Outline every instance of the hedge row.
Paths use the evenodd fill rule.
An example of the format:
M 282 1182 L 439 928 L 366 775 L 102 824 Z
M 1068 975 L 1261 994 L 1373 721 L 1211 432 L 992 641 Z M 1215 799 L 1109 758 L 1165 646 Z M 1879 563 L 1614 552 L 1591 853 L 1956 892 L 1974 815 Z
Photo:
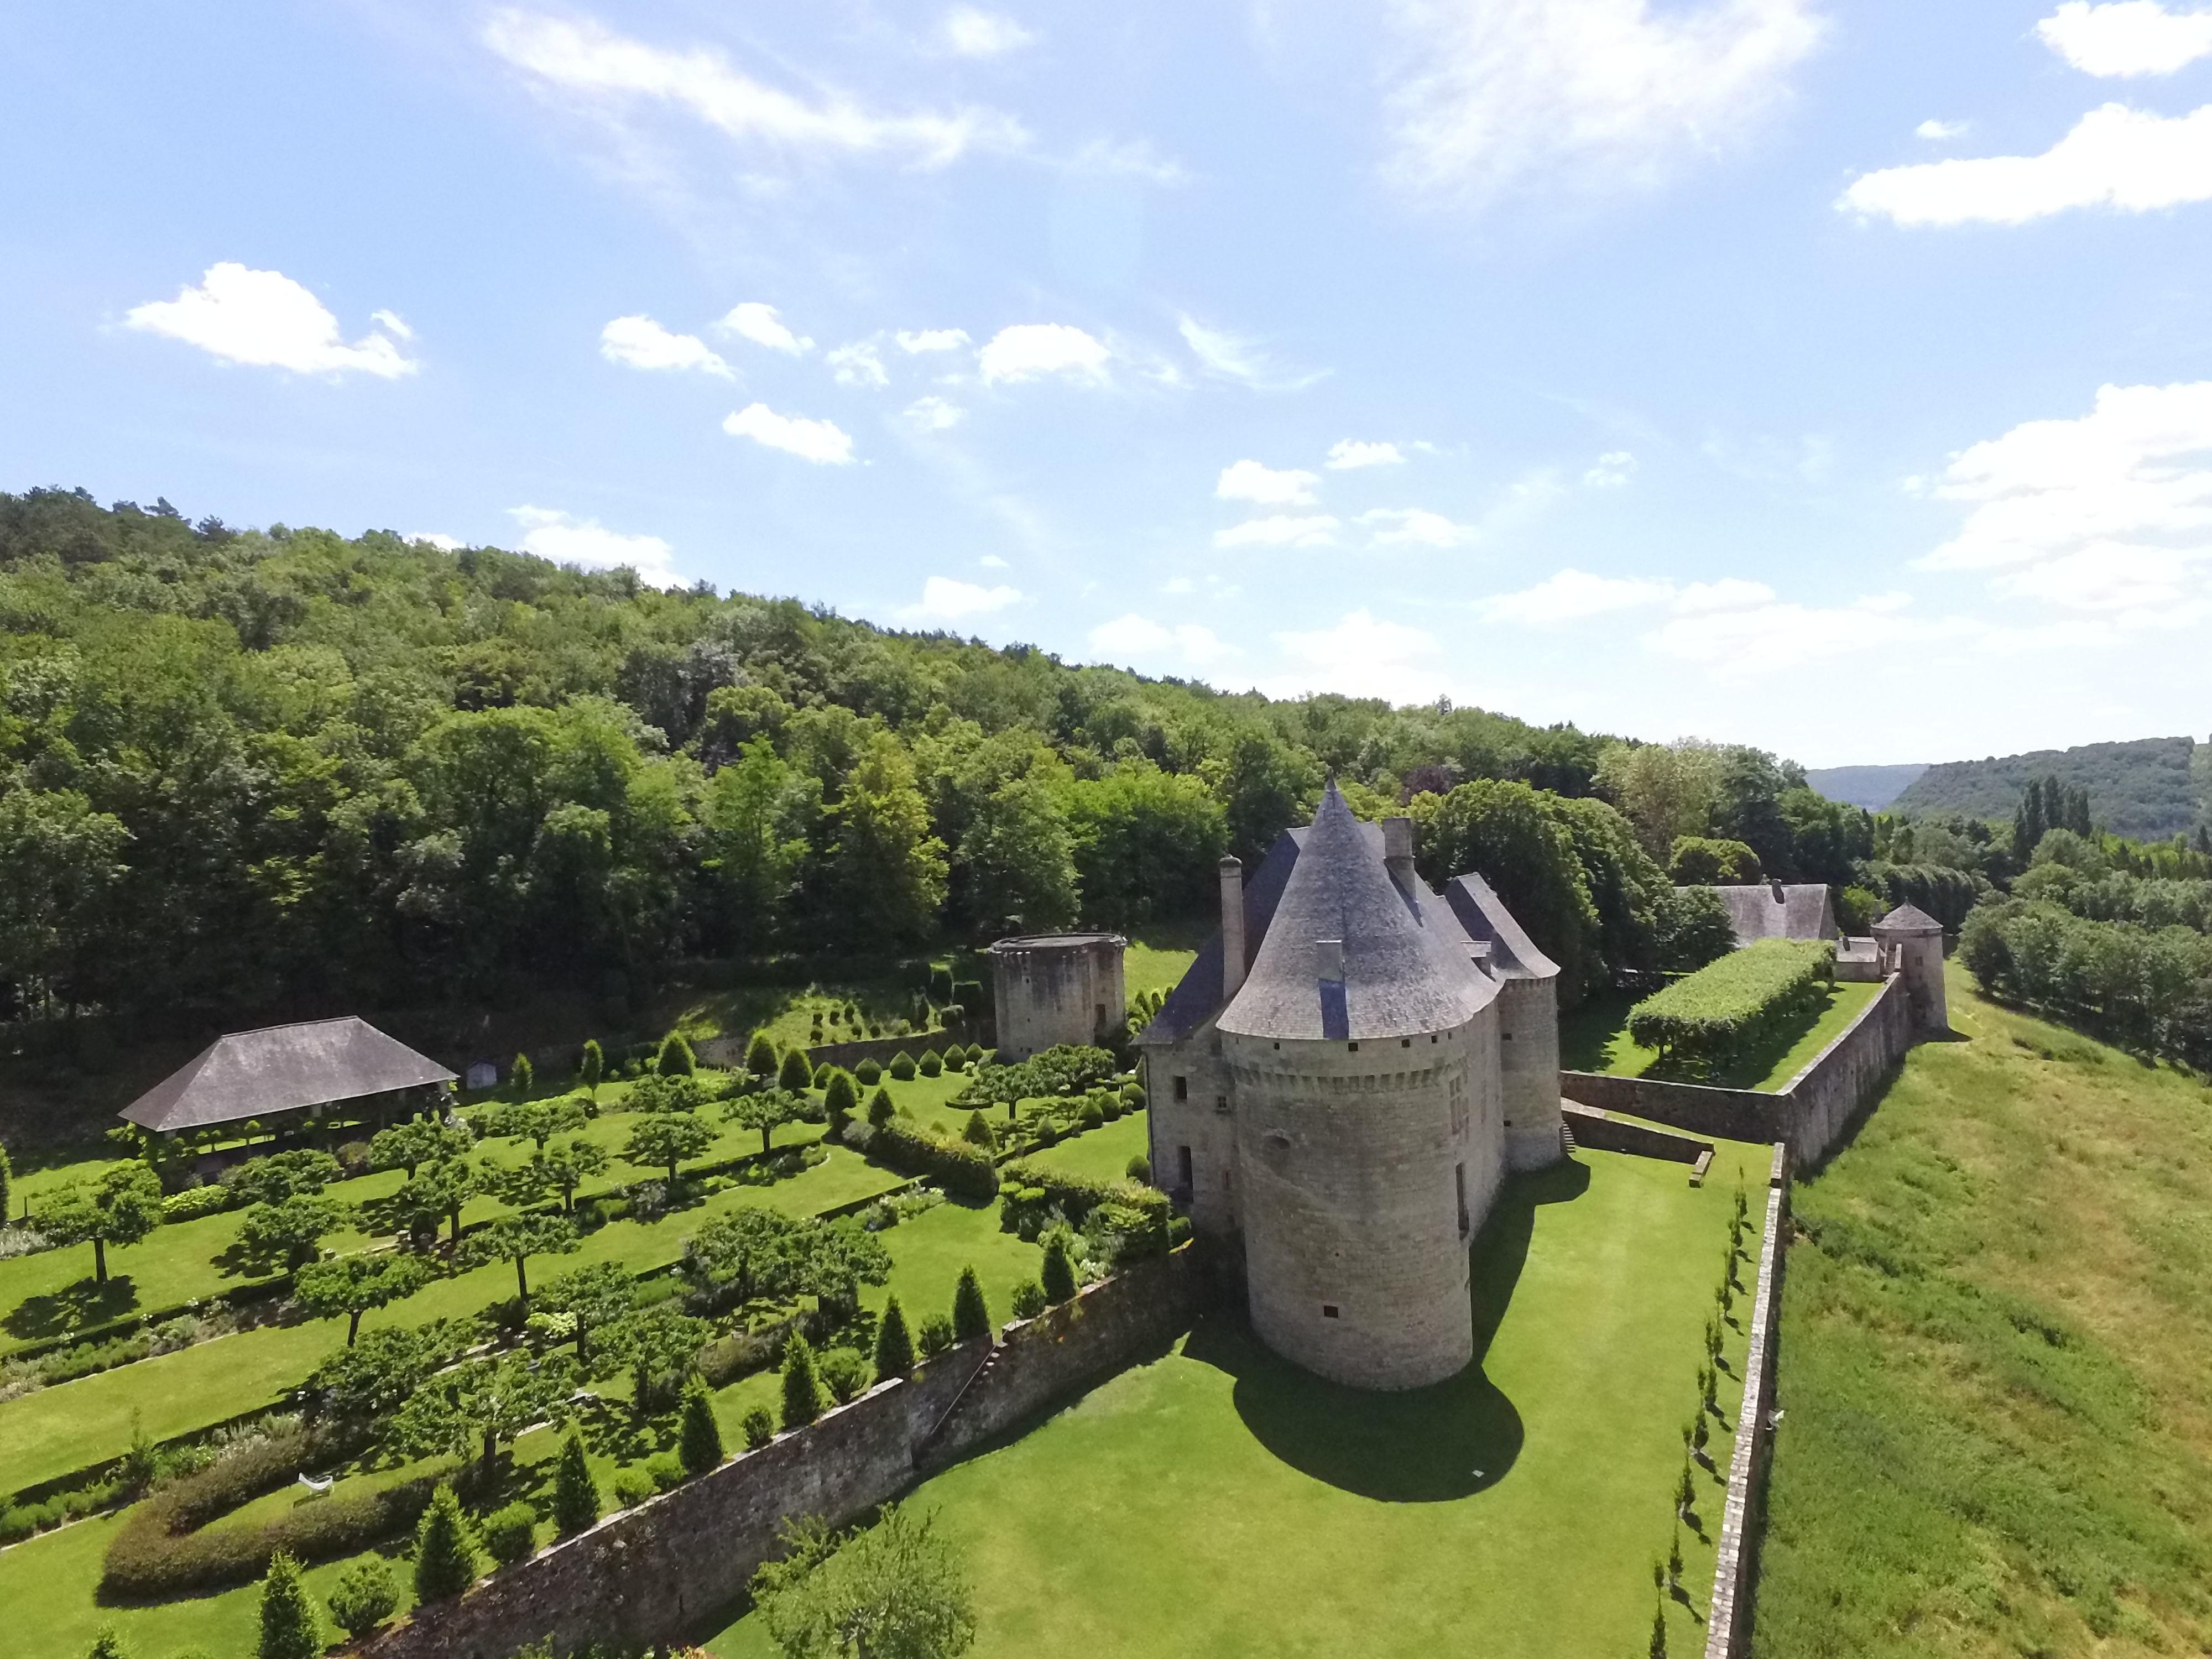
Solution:
M 1094 1211 L 1107 1206 L 1127 1213 L 1116 1216 L 1115 1229 L 1141 1243 L 1135 1255 L 1163 1254 L 1169 1248 L 1172 1207 L 1164 1192 L 1135 1181 L 1107 1182 L 1084 1176 L 1028 1158 L 1012 1160 L 1001 1169 L 1001 1227 L 1032 1239 L 1048 1224 L 1054 1211 L 1073 1226 L 1081 1228 Z
M 902 1172 L 933 1180 L 950 1196 L 981 1202 L 989 1200 L 999 1190 L 999 1176 L 989 1152 L 965 1142 L 941 1141 L 916 1133 L 894 1122 L 875 1127 L 857 1118 L 848 1125 L 844 1133 L 848 1143 L 870 1158 Z
M 1720 1063 L 1771 1035 L 1814 1006 L 1824 984 L 1832 979 L 1835 951 L 1832 942 L 1761 941 L 1723 957 L 1637 1004 L 1631 1012 L 1628 1030 L 1635 1042 L 1680 1060 Z
M 381 1491 L 303 1504 L 258 1526 L 210 1524 L 254 1498 L 283 1486 L 315 1462 L 342 1455 L 344 1447 L 328 1437 L 300 1431 L 249 1443 L 201 1473 L 176 1480 L 131 1510 L 106 1551 L 100 1588 L 104 1596 L 146 1599 L 250 1583 L 264 1576 L 271 1558 L 282 1550 L 304 1563 L 340 1558 L 408 1531 L 428 1504 L 435 1481 L 425 1478 Z

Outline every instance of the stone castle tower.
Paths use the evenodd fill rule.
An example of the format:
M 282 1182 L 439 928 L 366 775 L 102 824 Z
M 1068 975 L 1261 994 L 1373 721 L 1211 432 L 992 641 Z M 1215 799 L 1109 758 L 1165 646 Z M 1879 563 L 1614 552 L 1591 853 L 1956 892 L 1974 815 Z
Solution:
M 1508 1171 L 1542 1167 L 1562 1157 L 1554 986 L 1558 969 L 1537 951 L 1480 876 L 1465 876 L 1433 892 L 1414 873 L 1412 821 L 1358 822 L 1332 782 L 1310 827 L 1285 833 L 1247 884 L 1236 860 L 1223 861 L 1223 926 L 1139 1040 L 1146 1058 L 1153 1175 L 1207 1235 L 1241 1239 L 1253 1326 L 1270 1347 L 1320 1375 L 1358 1387 L 1407 1389 L 1451 1376 L 1473 1358 L 1469 1249 Z

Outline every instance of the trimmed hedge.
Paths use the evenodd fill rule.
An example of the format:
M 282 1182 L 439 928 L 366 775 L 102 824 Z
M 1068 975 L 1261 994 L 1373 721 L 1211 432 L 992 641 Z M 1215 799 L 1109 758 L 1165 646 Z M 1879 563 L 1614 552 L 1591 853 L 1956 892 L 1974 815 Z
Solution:
M 342 1455 L 347 1443 L 302 1431 L 248 1444 L 205 1470 L 164 1487 L 130 1511 L 106 1552 L 100 1589 L 106 1596 L 146 1599 L 250 1583 L 264 1576 L 271 1558 L 281 1550 L 304 1563 L 341 1558 L 407 1531 L 428 1504 L 434 1480 L 421 1480 L 381 1491 L 303 1504 L 258 1526 L 210 1524 L 254 1498 L 283 1486 L 315 1462 Z
M 1054 1211 L 1071 1225 L 1080 1229 L 1094 1210 L 1108 1206 L 1115 1211 L 1114 1229 L 1132 1239 L 1131 1255 L 1163 1255 L 1169 1247 L 1172 1206 L 1164 1192 L 1133 1181 L 1103 1182 L 1024 1158 L 1010 1161 L 1001 1170 L 1001 1226 L 1026 1238 L 1036 1238 L 1050 1222 Z
M 999 1192 L 1000 1178 L 989 1152 L 965 1142 L 941 1141 L 915 1133 L 894 1121 L 876 1125 L 854 1121 L 846 1129 L 847 1142 L 869 1157 L 905 1174 L 921 1176 L 936 1182 L 948 1195 L 981 1202 L 987 1201 Z
M 1722 1063 L 1810 1011 L 1833 975 L 1835 948 L 1831 941 L 1803 942 L 1771 939 L 1734 951 L 1637 1004 L 1630 1012 L 1629 1032 L 1635 1042 L 1682 1061 Z

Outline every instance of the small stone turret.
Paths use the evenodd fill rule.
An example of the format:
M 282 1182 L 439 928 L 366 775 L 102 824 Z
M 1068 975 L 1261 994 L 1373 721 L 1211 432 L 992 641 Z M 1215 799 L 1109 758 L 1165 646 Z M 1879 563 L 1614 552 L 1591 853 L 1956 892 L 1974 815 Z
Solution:
M 1883 972 L 1899 972 L 1905 979 L 1917 1030 L 1931 1035 L 1949 1033 L 1944 969 L 1942 925 L 1909 902 L 1896 908 L 1873 924 L 1873 933 L 1880 951 Z

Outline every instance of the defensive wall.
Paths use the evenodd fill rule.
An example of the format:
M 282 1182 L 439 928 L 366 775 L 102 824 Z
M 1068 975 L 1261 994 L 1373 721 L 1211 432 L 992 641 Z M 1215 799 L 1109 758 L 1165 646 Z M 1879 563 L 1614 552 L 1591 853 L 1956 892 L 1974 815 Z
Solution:
M 1790 1152 L 1779 1143 L 1773 1149 L 1747 1344 L 1743 1398 L 1737 1422 L 1717 1547 L 1714 1589 L 1707 1622 L 1706 1659 L 1736 1659 L 1749 1653 L 1753 1599 L 1766 1473 L 1771 1449 L 1781 1272 L 1788 1213 Z
M 1786 1145 L 1795 1163 L 1816 1164 L 1831 1151 L 1883 1079 L 1902 1059 L 1916 1032 L 1905 978 L 1893 974 L 1850 1025 L 1779 1091 L 1768 1092 L 1565 1070 L 1560 1073 L 1560 1091 L 1565 1099 L 1601 1110 L 1644 1118 L 1695 1135 Z
M 636 1648 L 679 1641 L 738 1601 L 757 1566 L 777 1553 L 779 1529 L 787 1519 L 816 1515 L 837 1526 L 851 1522 L 1085 1384 L 1161 1350 L 1191 1322 L 1201 1285 L 1188 1245 L 1091 1287 L 1035 1320 L 1008 1324 L 998 1346 L 981 1339 L 949 1349 L 907 1380 L 887 1382 L 820 1419 L 500 1571 L 456 1600 L 434 1604 L 344 1649 L 362 1659 L 503 1659 L 519 1647 L 550 1636 L 557 1652 L 598 1642 Z

